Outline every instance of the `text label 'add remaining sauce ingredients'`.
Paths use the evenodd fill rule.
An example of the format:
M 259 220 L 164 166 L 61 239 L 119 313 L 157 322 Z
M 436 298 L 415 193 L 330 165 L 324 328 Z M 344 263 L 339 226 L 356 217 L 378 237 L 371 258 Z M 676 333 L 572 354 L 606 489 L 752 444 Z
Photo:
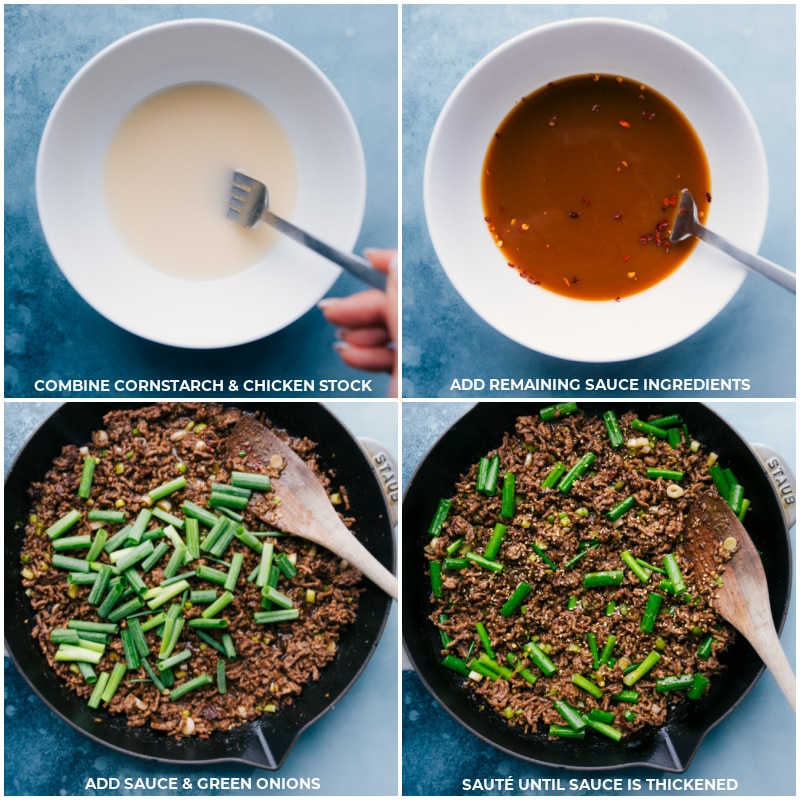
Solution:
M 521 99 L 500 124 L 487 150 L 482 178 L 483 207 L 489 229 L 507 262 L 529 281 L 559 294 L 581 300 L 613 300 L 636 294 L 663 280 L 682 263 L 694 247 L 695 240 L 670 245 L 669 230 L 682 188 L 688 188 L 697 200 L 700 219 L 705 220 L 711 198 L 709 171 L 703 147 L 690 123 L 669 100 L 638 82 L 617 76 L 593 74 L 557 80 Z

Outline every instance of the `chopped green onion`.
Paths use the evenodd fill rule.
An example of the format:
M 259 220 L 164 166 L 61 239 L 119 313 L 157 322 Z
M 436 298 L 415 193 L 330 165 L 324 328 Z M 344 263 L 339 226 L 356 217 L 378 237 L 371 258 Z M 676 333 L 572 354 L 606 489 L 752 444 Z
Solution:
M 79 511 L 73 509 L 68 512 L 52 525 L 46 529 L 46 533 L 51 539 L 55 539 L 62 535 L 73 526 L 81 519 L 81 515 Z
M 102 696 L 109 680 L 109 673 L 105 672 L 101 672 L 98 676 L 92 692 L 88 701 L 87 702 L 88 708 L 96 709 L 99 707 L 102 700 Z
M 667 440 L 667 431 L 660 427 L 635 418 L 630 423 L 632 427 L 656 438 Z
M 499 573 L 503 571 L 503 566 L 501 563 L 488 559 L 481 555 L 470 551 L 465 556 L 469 561 L 482 568 L 492 572 Z
M 102 657 L 102 653 L 81 645 L 75 645 L 67 643 L 61 643 L 55 653 L 54 660 L 60 662 L 82 661 L 93 664 L 98 664 Z
M 606 427 L 611 447 L 614 448 L 621 446 L 625 441 L 616 414 L 612 409 L 603 413 L 603 419 Z
M 652 632 L 654 628 L 655 622 L 663 600 L 663 595 L 654 592 L 650 592 L 642 619 L 640 623 L 640 630 L 647 633 Z
M 203 686 L 213 683 L 213 679 L 206 673 L 203 673 L 184 683 L 179 685 L 170 691 L 169 696 L 172 701 L 178 700 L 186 694 Z
M 537 643 L 531 641 L 524 644 L 524 649 L 534 663 L 542 672 L 545 676 L 549 676 L 558 671 L 557 667 Z
M 544 422 L 552 421 L 560 417 L 575 413 L 578 409 L 577 403 L 573 402 L 563 402 L 540 409 L 540 417 Z
M 127 665 L 123 662 L 117 662 L 114 666 L 111 672 L 107 683 L 102 695 L 103 702 L 108 703 L 112 700 L 127 670 Z
M 608 570 L 586 573 L 584 574 L 583 585 L 586 588 L 592 588 L 612 586 L 618 586 L 622 584 L 624 580 L 624 570 Z
M 715 640 L 712 635 L 708 635 L 698 647 L 696 655 L 702 660 L 706 660 L 710 657 Z
M 493 532 L 487 544 L 483 554 L 484 558 L 490 561 L 494 561 L 498 553 L 507 530 L 507 526 L 502 523 L 496 523 L 494 527 Z
M 234 600 L 233 592 L 225 590 L 216 601 L 204 609 L 201 615 L 204 618 L 209 618 L 214 617 L 222 610 Z
M 554 571 L 557 569 L 557 565 L 553 561 L 546 553 L 543 548 L 539 546 L 536 542 L 531 542 L 531 547 L 535 552 L 548 566 L 548 567 Z
M 147 492 L 146 495 L 153 503 L 181 489 L 186 487 L 187 483 L 186 477 L 182 475 L 161 485 Z
M 672 675 L 660 678 L 656 682 L 655 687 L 657 692 L 664 693 L 683 690 L 691 688 L 694 684 L 694 674 L 685 674 L 683 675 Z
M 676 557 L 674 553 L 669 553 L 663 557 L 663 564 L 668 578 L 673 586 L 675 593 L 680 594 L 686 590 L 686 584 Z
M 663 478 L 664 480 L 679 481 L 683 479 L 684 475 L 682 471 L 663 468 L 648 468 L 646 474 L 647 478 L 654 479 Z
M 616 521 L 632 508 L 636 501 L 634 496 L 630 495 L 623 500 L 606 513 L 607 518 L 612 521 Z
M 620 557 L 629 568 L 636 575 L 640 582 L 645 583 L 649 580 L 651 573 L 649 569 L 638 562 L 633 556 L 629 550 L 621 551 Z
M 549 736 L 557 738 L 570 738 L 581 739 L 585 738 L 585 729 L 577 730 L 569 726 L 550 724 L 548 730 Z
M 576 673 L 572 675 L 572 683 L 590 694 L 597 699 L 602 698 L 603 692 L 598 686 L 579 674 Z
M 659 661 L 661 656 L 656 650 L 652 650 L 645 659 L 632 670 L 624 675 L 622 680 L 625 685 L 629 687 L 634 685 L 637 681 L 644 677 L 655 665 Z
M 483 622 L 478 621 L 475 626 L 479 637 L 486 653 L 492 658 L 494 658 L 495 654 L 491 644 L 490 638 L 487 630 Z
M 481 488 L 477 490 L 489 496 L 496 494 L 499 476 L 500 462 L 500 458 L 499 454 L 494 454 L 488 461 L 485 471 L 485 476 Z
M 566 467 L 563 463 L 559 461 L 552 468 L 548 473 L 542 482 L 541 488 L 546 489 L 553 489 L 566 471 Z
M 270 490 L 270 480 L 269 476 L 258 473 L 250 473 L 239 471 L 231 471 L 230 482 L 232 486 L 257 491 L 265 492 Z
M 579 477 L 583 475 L 596 458 L 595 454 L 591 452 L 587 452 L 571 467 L 563 477 L 558 484 L 558 489 L 562 492 L 566 493 L 570 490 L 573 484 Z
M 503 479 L 503 483 L 501 507 L 500 515 L 509 519 L 514 516 L 516 507 L 516 475 L 512 472 L 506 472 Z
M 465 677 L 469 677 L 469 669 L 463 660 L 455 656 L 448 654 L 442 658 L 442 665 L 460 674 Z
M 95 468 L 97 464 L 97 459 L 93 456 L 87 454 L 84 459 L 81 477 L 77 493 L 80 498 L 84 499 L 88 499 L 90 494 Z
M 585 719 L 579 714 L 577 710 L 561 699 L 554 700 L 554 707 L 565 720 L 572 729 L 577 731 L 581 731 L 585 728 L 587 723 Z
M 439 598 L 443 597 L 442 564 L 440 561 L 431 561 L 429 564 L 431 588 L 432 593 L 434 597 Z
M 594 720 L 588 716 L 583 716 L 587 725 L 600 733 L 617 742 L 618 742 L 622 739 L 623 735 L 622 731 L 614 727 L 603 722 Z
M 87 521 L 94 521 L 105 522 L 111 524 L 120 524 L 124 523 L 127 517 L 126 512 L 121 510 L 103 509 L 90 509 L 87 513 Z
M 446 520 L 452 505 L 451 499 L 440 499 L 436 510 L 428 529 L 428 534 L 432 537 L 440 536 L 443 525 Z
M 687 692 L 687 697 L 694 700 L 699 699 L 704 694 L 709 684 L 709 679 L 701 673 L 695 673 L 692 687 Z
M 532 590 L 532 586 L 524 581 L 520 581 L 517 585 L 514 591 L 507 600 L 500 610 L 500 614 L 505 617 L 510 617 L 521 605 Z
M 260 611 L 254 612 L 253 617 L 256 624 L 267 624 L 294 620 L 299 617 L 299 609 L 295 608 L 289 609 L 279 609 L 268 611 Z
M 158 661 L 156 665 L 159 671 L 161 672 L 185 661 L 190 659 L 192 656 L 192 651 L 187 648 L 180 652 Z

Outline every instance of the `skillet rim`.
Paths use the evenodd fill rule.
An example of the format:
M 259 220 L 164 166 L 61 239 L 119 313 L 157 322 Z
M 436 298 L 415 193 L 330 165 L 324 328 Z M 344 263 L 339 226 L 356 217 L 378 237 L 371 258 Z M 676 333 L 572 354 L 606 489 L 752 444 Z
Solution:
M 205 740 L 176 741 L 150 729 L 130 728 L 116 716 L 103 712 L 103 723 L 87 729 L 84 703 L 78 703 L 49 669 L 37 648 L 28 644 L 28 652 L 20 652 L 30 638 L 28 621 L 10 618 L 13 612 L 7 610 L 4 637 L 7 655 L 31 690 L 45 706 L 82 735 L 103 746 L 140 760 L 181 766 L 238 763 L 269 770 L 279 770 L 302 733 L 335 707 L 356 683 L 371 660 L 385 630 L 392 607 L 391 599 L 365 578 L 361 611 L 354 624 L 344 629 L 340 644 L 349 641 L 359 657 L 354 660 L 341 647 L 335 661 L 284 711 L 295 716 L 274 721 L 268 715 Z M 62 446 L 70 442 L 82 443 L 110 411 L 158 405 L 199 403 L 239 408 L 248 413 L 262 411 L 279 428 L 294 436 L 305 420 L 299 422 L 295 417 L 305 417 L 307 408 L 314 413 L 313 425 L 324 431 L 333 430 L 326 449 L 324 438 L 302 433 L 317 442 L 315 450 L 323 467 L 340 472 L 353 466 L 347 481 L 350 499 L 358 494 L 357 505 L 365 504 L 375 514 L 367 526 L 359 518 L 353 530 L 361 539 L 367 538 L 376 556 L 394 573 L 398 559 L 397 542 L 386 495 L 361 440 L 321 401 L 277 401 L 197 400 L 188 398 L 173 400 L 128 401 L 124 400 L 52 401 L 53 408 L 26 437 L 9 464 L 5 478 L 7 532 L 5 548 L 7 562 L 5 596 L 8 610 L 16 596 L 23 597 L 18 579 L 20 542 L 15 541 L 13 514 L 30 506 L 23 492 L 14 509 L 8 501 L 10 485 L 28 488 L 19 478 L 20 466 L 34 444 L 44 437 L 52 439 L 52 448 L 38 459 L 49 467 Z M 148 752 L 137 750 L 141 738 L 147 738 Z M 82 712 L 83 720 L 71 719 L 70 708 Z M 38 656 L 38 668 L 29 669 L 26 662 Z M 78 431 L 64 438 L 64 415 L 68 431 Z M 29 605 L 21 611 L 31 616 Z M 124 744 L 115 740 L 122 735 Z M 78 413 L 77 422 L 70 414 Z M 357 491 L 350 487 L 357 481 Z M 236 752 L 227 751 L 232 744 Z M 110 730 L 113 740 L 106 738 Z
M 486 413 L 491 417 L 493 444 L 473 447 L 475 457 L 498 445 L 504 433 L 513 428 L 513 420 L 519 415 L 533 413 L 550 402 L 545 400 L 493 400 L 472 403 L 442 430 L 425 449 L 408 480 L 403 497 L 404 518 L 411 517 L 406 529 L 420 528 L 413 541 L 407 536 L 402 543 L 405 609 L 402 633 L 405 651 L 423 685 L 447 714 L 478 739 L 511 756 L 542 766 L 586 772 L 645 767 L 670 772 L 685 772 L 706 736 L 736 709 L 757 683 L 766 668 L 741 636 L 733 652 L 749 651 L 749 661 L 758 661 L 757 667 L 748 662 L 748 678 L 736 697 L 726 700 L 727 706 L 699 730 L 683 730 L 674 717 L 663 726 L 652 730 L 651 737 L 656 740 L 663 731 L 663 742 L 654 741 L 651 754 L 638 755 L 636 747 L 629 742 L 622 749 L 626 758 L 603 763 L 575 763 L 573 759 L 560 760 L 559 743 L 547 742 L 547 749 L 557 756 L 541 757 L 541 745 L 534 755 L 520 751 L 520 745 L 534 738 L 526 735 L 508 736 L 509 726 L 497 719 L 487 724 L 473 725 L 475 717 L 484 721 L 487 716 L 467 707 L 463 696 L 454 709 L 450 706 L 458 679 L 454 672 L 445 679 L 432 661 L 431 650 L 439 649 L 431 634 L 434 629 L 419 608 L 411 609 L 415 584 L 427 585 L 427 574 L 420 575 L 419 542 L 425 537 L 429 518 L 420 517 L 415 508 L 408 514 L 409 498 L 414 499 L 422 478 L 430 478 L 430 460 L 435 451 L 463 433 L 459 427 L 475 422 L 485 439 Z M 780 552 L 771 556 L 773 571 L 783 569 L 784 574 L 778 577 L 780 602 L 776 603 L 771 590 L 773 619 L 780 634 L 786 620 L 791 600 L 792 580 L 792 551 L 790 529 L 784 517 L 779 499 L 757 454 L 747 439 L 716 410 L 699 401 L 638 400 L 632 399 L 577 400 L 581 408 L 595 414 L 612 407 L 619 412 L 631 409 L 650 413 L 659 408 L 663 413 L 689 408 L 695 409 L 705 419 L 720 427 L 723 435 L 695 436 L 712 449 L 725 452 L 738 451 L 747 461 L 747 475 L 755 474 L 760 484 L 756 498 L 765 497 L 770 513 L 779 523 L 776 535 Z M 480 409 L 506 407 L 502 425 L 496 418 L 498 414 Z M 420 640 L 427 628 L 428 651 L 421 654 Z M 465 462 L 452 478 L 450 489 L 458 476 L 470 462 Z M 684 754 L 679 754 L 670 740 L 671 733 Z M 758 545 L 761 532 L 748 529 Z M 609 741 L 601 743 L 608 752 L 614 747 Z M 422 611 L 429 606 L 426 594 Z M 437 494 L 430 511 L 441 496 Z M 666 753 L 667 761 L 657 758 Z M 772 571 L 767 575 L 775 581 Z

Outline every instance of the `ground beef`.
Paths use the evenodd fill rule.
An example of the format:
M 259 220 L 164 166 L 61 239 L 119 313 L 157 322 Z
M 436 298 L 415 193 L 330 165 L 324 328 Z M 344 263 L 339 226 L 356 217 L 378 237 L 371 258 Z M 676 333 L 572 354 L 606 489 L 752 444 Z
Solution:
M 261 590 L 252 580 L 261 555 L 236 537 L 218 560 L 205 552 L 178 570 L 189 574 L 191 590 L 214 589 L 219 596 L 224 588 L 194 574 L 201 564 L 227 572 L 233 552 L 241 552 L 244 560 L 230 603 L 217 616 L 228 620 L 224 631 L 190 627 L 189 621 L 199 617 L 208 605 L 191 602 L 188 590 L 175 598 L 185 623 L 173 653 L 189 650 L 191 655 L 163 677 L 165 689 L 158 689 L 143 666 L 128 669 L 107 710 L 113 714 L 125 714 L 130 726 L 147 726 L 175 736 L 194 735 L 206 739 L 214 730 L 227 730 L 288 705 L 335 658 L 341 629 L 354 621 L 362 588 L 360 573 L 321 547 L 266 529 L 251 508 L 278 502 L 267 493 L 254 492 L 248 507 L 240 511 L 242 525 L 262 542 L 272 542 L 275 554 L 287 553 L 298 574 L 290 579 L 282 575 L 277 587 L 300 612 L 297 620 L 274 624 L 255 625 L 252 613 L 263 610 Z M 84 447 L 68 445 L 54 458 L 51 470 L 29 489 L 32 507 L 21 552 L 24 584 L 35 616 L 33 632 L 50 664 L 71 690 L 88 699 L 93 688 L 74 663 L 55 661 L 58 645 L 51 641 L 51 630 L 66 627 L 71 619 L 99 621 L 98 605 L 87 602 L 91 586 L 69 581 L 69 572 L 53 567 L 53 543 L 46 530 L 70 510 L 77 509 L 82 517 L 64 536 L 96 535 L 98 524 L 86 520 L 89 509 L 123 509 L 128 525 L 148 503 L 147 491 L 183 475 L 187 485 L 156 504 L 163 510 L 183 520 L 182 504 L 188 500 L 206 509 L 213 482 L 228 483 L 231 469 L 262 473 L 261 465 L 227 455 L 226 443 L 242 412 L 216 404 L 164 403 L 137 409 L 109 412 L 103 426 Z M 153 517 L 147 533 L 168 544 L 167 551 L 149 571 L 139 571 L 147 588 L 161 582 L 174 547 L 169 537 L 157 535 L 168 523 Z M 318 469 L 313 442 L 278 432 L 316 473 L 331 495 L 330 478 Z M 112 636 L 94 673 L 109 672 L 125 658 L 121 637 Z M 77 494 L 86 455 L 97 458 L 89 499 L 81 500 Z M 169 690 L 205 673 L 213 682 L 172 701 Z M 149 665 L 155 667 L 161 642 L 161 626 L 146 632 Z M 229 633 L 237 655 L 229 659 L 198 632 L 221 644 L 221 634 Z M 225 693 L 220 692 L 216 681 L 219 660 L 225 663 Z M 157 609 L 142 608 L 142 623 L 169 606 Z M 104 524 L 110 539 L 123 524 Z M 104 551 L 98 561 L 109 564 L 110 555 Z M 67 553 L 82 558 L 85 549 Z M 201 538 L 209 531 L 201 524 Z
M 716 581 L 697 581 L 681 546 L 687 507 L 703 492 L 715 491 L 708 467 L 708 454 L 684 432 L 670 442 L 632 428 L 633 413 L 619 419 L 624 442 L 612 448 L 604 420 L 579 411 L 544 422 L 539 416 L 522 417 L 485 460 L 499 457 L 498 491 L 488 494 L 476 489 L 480 464 L 472 465 L 455 487 L 446 520 L 425 550 L 433 577 L 441 569 L 441 592 L 433 591 L 430 619 L 442 632 L 442 658 L 466 675 L 464 685 L 482 703 L 525 732 L 550 731 L 550 725 L 567 726 L 554 701 L 565 701 L 580 714 L 606 719 L 622 737 L 644 727 L 663 725 L 672 707 L 689 691 L 657 692 L 657 682 L 667 676 L 702 675 L 695 684 L 700 697 L 708 689 L 704 679 L 720 671 L 719 656 L 735 634 L 712 609 Z M 558 462 L 569 468 L 588 452 L 596 458 L 568 490 L 542 487 L 542 483 Z M 492 568 L 479 565 L 471 554 L 483 555 L 498 523 L 507 527 Z M 676 594 L 662 572 L 666 555 L 674 555 L 687 586 Z M 515 475 L 515 506 L 512 517 L 502 515 L 502 482 L 507 471 Z M 622 570 L 622 580 L 618 585 L 586 587 L 585 574 Z M 653 593 L 662 597 L 653 631 L 640 630 L 647 603 Z M 658 654 L 656 665 L 630 687 L 623 679 L 652 653 Z M 526 646 L 533 640 L 557 669 L 550 676 L 538 666 Z M 504 615 L 500 610 L 521 583 L 531 590 L 516 610 Z M 620 557 L 624 551 L 648 566 L 646 583 Z M 683 472 L 682 479 L 648 478 L 648 467 Z M 631 507 L 615 521 L 607 513 L 629 496 Z M 572 681 L 577 674 L 595 685 L 589 692 Z M 616 699 L 624 689 L 637 692 L 634 703 Z M 488 646 L 477 631 L 482 625 L 489 639 Z M 607 660 L 601 659 L 607 642 L 612 644 Z M 711 651 L 697 653 L 704 641 Z M 726 554 L 720 549 L 720 571 Z

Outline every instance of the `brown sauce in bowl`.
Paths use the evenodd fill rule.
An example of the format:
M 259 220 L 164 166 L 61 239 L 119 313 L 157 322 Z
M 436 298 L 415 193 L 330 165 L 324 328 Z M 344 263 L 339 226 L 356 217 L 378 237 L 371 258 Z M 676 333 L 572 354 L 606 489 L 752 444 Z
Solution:
M 559 294 L 582 300 L 616 300 L 648 289 L 672 273 L 694 248 L 694 238 L 674 245 L 669 243 L 669 231 L 682 188 L 688 188 L 694 196 L 703 222 L 711 199 L 709 171 L 702 144 L 684 115 L 665 97 L 635 81 L 608 75 L 585 75 L 555 81 L 519 101 L 499 126 L 486 152 L 482 182 L 484 216 L 496 243 L 511 267 L 527 280 Z

